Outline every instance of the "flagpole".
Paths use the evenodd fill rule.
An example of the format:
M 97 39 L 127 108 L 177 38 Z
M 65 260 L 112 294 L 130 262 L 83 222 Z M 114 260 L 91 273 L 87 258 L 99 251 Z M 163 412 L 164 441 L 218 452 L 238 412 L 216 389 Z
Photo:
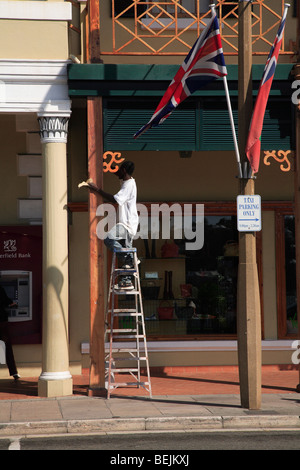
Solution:
M 228 89 L 227 78 L 228 77 L 224 76 L 223 79 L 228 109 L 230 120 L 233 137 L 236 156 L 239 172 L 239 177 L 241 178 L 243 177 L 242 172 L 240 157 L 237 140 L 235 128 L 232 111 L 230 98 Z
M 227 78 L 228 77 L 224 76 L 223 79 L 224 86 L 227 104 L 230 120 L 232 132 L 234 143 L 236 158 L 238 166 L 239 173 L 239 177 L 242 178 L 242 170 L 241 166 L 239 150 L 238 145 L 235 128 L 231 104 L 228 87 Z M 215 5 L 216 4 L 210 4 L 211 11 L 212 15 L 216 14 Z

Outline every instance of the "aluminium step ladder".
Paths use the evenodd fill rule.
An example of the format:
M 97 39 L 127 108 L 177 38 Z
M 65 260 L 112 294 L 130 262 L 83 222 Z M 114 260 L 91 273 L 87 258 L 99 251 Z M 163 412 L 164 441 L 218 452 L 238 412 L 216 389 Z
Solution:
M 134 386 L 138 387 L 142 387 L 149 392 L 150 398 L 152 397 L 150 374 L 142 299 L 138 263 L 136 248 L 125 249 L 127 248 L 113 250 L 112 263 L 108 295 L 105 323 L 105 343 L 109 342 L 109 346 L 106 352 L 106 370 L 107 398 L 110 398 L 111 391 L 118 387 Z M 131 255 L 133 259 L 133 267 L 125 269 L 117 267 L 118 261 L 117 254 L 120 253 L 127 255 Z M 118 282 L 121 276 L 131 277 L 134 288 L 131 290 L 119 289 Z M 146 368 L 147 381 L 141 382 L 141 366 L 142 362 Z M 118 381 L 124 375 L 131 381 Z M 131 304 L 130 308 L 122 307 L 124 303 Z

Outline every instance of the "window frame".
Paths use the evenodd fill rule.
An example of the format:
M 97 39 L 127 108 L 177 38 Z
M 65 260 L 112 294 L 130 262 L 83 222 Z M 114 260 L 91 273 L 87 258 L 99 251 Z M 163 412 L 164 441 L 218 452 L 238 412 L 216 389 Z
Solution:
M 276 292 L 277 300 L 277 325 L 278 331 L 277 335 L 278 339 L 296 338 L 298 334 L 288 333 L 287 330 L 287 321 L 286 310 L 287 306 L 286 299 L 286 282 L 285 259 L 285 242 L 284 221 L 284 217 L 288 215 L 295 216 L 292 205 L 292 202 L 284 207 L 275 210 L 276 251 L 276 278 L 277 288 Z
M 194 3 L 194 8 L 191 10 L 182 3 L 186 0 L 179 0 L 178 3 L 180 5 L 191 13 L 191 14 L 196 15 L 197 13 L 197 0 L 190 0 L 190 2 Z M 207 0 L 200 0 L 200 9 L 199 13 L 202 14 L 206 13 L 209 9 L 209 3 L 211 3 Z M 189 18 L 189 14 L 188 16 L 181 8 L 178 8 L 177 13 L 177 17 L 180 18 Z M 165 6 L 166 11 L 172 15 L 175 13 L 175 3 L 174 6 L 168 5 L 170 6 L 166 5 Z M 161 2 L 161 0 L 151 0 L 152 3 Z M 205 3 L 205 7 L 203 6 Z M 155 8 L 152 9 L 155 10 Z
M 187 28 L 191 30 L 199 28 L 196 23 L 195 25 L 195 21 L 198 16 L 197 7 L 197 0 L 193 0 L 194 2 L 194 10 L 189 12 L 194 16 L 191 16 L 187 14 L 181 9 L 177 7 L 177 25 L 174 24 L 173 21 L 169 15 L 173 16 L 173 14 L 175 19 L 175 7 L 172 7 L 171 12 L 167 5 L 164 6 L 167 13 L 159 15 L 159 22 L 155 21 L 146 13 L 145 18 L 142 18 L 142 22 L 146 27 L 150 25 L 152 30 L 158 30 L 166 28 L 169 30 L 183 30 Z M 202 0 L 202 5 L 205 1 L 206 9 L 202 10 L 200 0 L 200 8 L 199 15 L 203 15 L 209 11 L 209 4 L 210 2 L 206 0 Z M 208 17 L 206 16 L 200 28 L 203 29 L 208 21 Z M 151 0 L 152 3 L 160 2 L 160 0 Z M 155 7 L 151 10 L 155 15 Z

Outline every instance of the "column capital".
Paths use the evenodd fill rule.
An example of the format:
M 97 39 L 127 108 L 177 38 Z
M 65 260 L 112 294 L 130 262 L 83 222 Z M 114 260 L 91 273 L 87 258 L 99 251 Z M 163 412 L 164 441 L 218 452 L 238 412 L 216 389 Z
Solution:
M 42 114 L 38 114 L 38 120 L 40 127 L 40 137 L 42 143 L 67 143 L 68 130 L 68 126 L 70 114 L 55 115 L 44 113 L 40 113 Z

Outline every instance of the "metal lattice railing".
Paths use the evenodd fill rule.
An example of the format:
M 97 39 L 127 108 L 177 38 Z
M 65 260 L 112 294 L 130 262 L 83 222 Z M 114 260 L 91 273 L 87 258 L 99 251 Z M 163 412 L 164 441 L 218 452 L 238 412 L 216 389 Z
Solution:
M 105 30 L 105 37 L 101 42 L 108 51 L 100 51 L 104 55 L 185 55 L 201 32 L 211 14 L 209 6 L 211 0 L 111 0 L 111 28 Z M 268 54 L 277 32 L 284 8 L 284 0 L 256 0 L 249 6 L 252 10 L 252 39 L 254 55 L 264 55 Z M 238 1 L 215 0 L 219 19 L 221 36 L 225 55 L 238 55 Z M 283 40 L 281 53 L 293 55 L 294 51 L 288 50 Z M 107 31 L 112 32 L 112 36 L 108 38 Z M 100 25 L 100 34 L 102 31 L 102 25 Z

